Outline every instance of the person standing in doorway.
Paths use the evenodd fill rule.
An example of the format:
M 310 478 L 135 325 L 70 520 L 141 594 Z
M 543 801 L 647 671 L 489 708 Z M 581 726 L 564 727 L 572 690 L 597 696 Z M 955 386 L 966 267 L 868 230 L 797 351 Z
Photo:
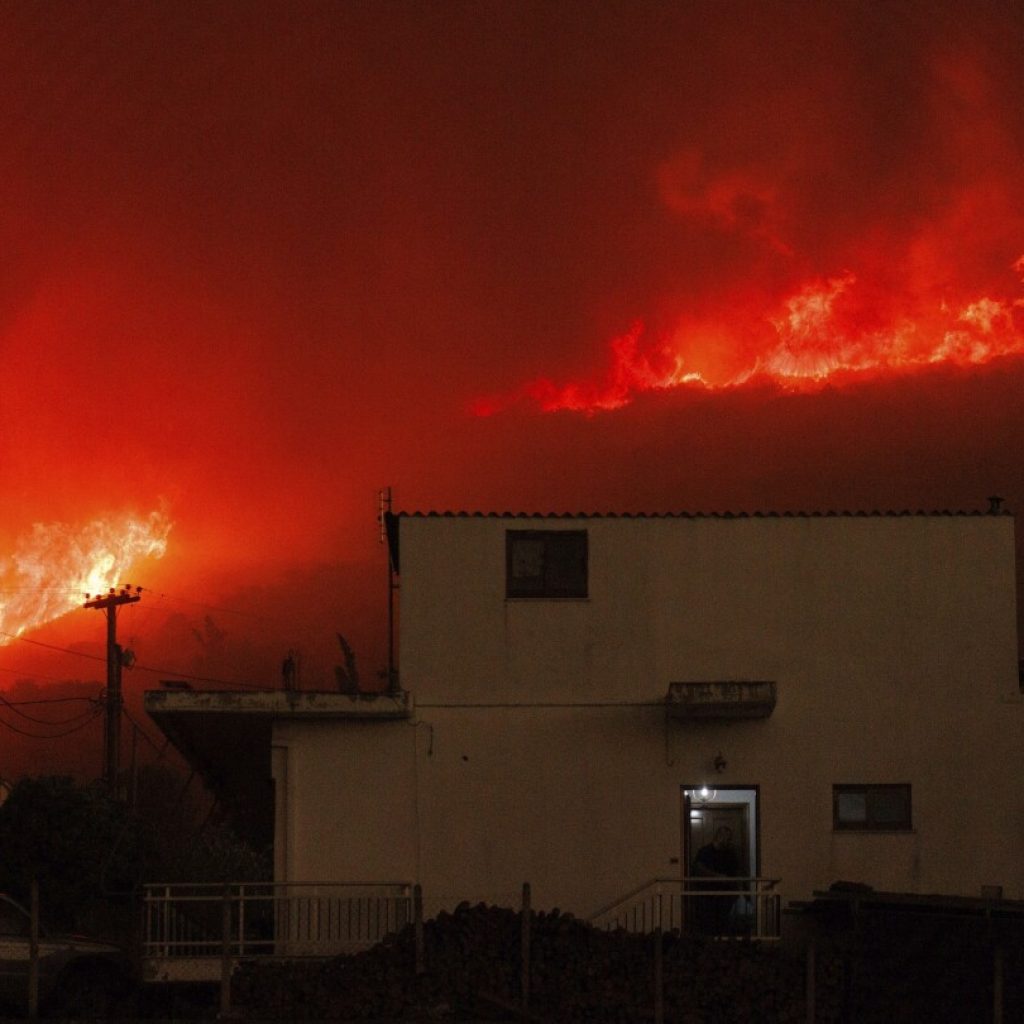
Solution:
M 705 934 L 716 936 L 730 934 L 730 912 L 736 898 L 732 892 L 736 884 L 727 880 L 736 878 L 739 874 L 739 858 L 733 843 L 733 832 L 728 826 L 721 826 L 716 830 L 713 842 L 698 850 L 691 868 L 691 875 L 706 881 L 697 882 L 695 887 L 718 894 L 714 895 L 698 896 L 696 904 L 696 915 L 699 929 Z

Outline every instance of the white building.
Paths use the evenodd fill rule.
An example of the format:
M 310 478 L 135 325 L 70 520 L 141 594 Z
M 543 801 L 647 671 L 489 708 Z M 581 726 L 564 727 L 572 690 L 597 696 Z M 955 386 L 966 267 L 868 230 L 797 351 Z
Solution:
M 1008 897 L 1024 898 L 1024 705 L 1018 681 L 1013 521 L 1007 514 L 556 516 L 416 513 L 388 519 L 389 546 L 400 583 L 398 645 L 401 692 L 397 695 L 156 693 L 146 695 L 149 713 L 224 795 L 241 789 L 270 812 L 265 780 L 271 777 L 276 879 L 418 880 L 427 892 L 496 900 L 531 882 L 534 904 L 590 915 L 654 879 L 681 878 L 718 823 L 729 823 L 740 844 L 742 875 L 776 879 L 783 900 L 803 898 L 839 879 L 905 892 L 977 895 L 995 885 Z

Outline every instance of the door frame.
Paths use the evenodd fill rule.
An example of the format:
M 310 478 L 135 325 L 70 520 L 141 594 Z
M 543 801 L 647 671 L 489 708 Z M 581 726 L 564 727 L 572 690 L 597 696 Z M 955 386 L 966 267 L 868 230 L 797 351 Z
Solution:
M 761 797 L 760 784 L 731 784 L 719 786 L 708 786 L 716 791 L 716 797 L 725 796 L 721 803 L 736 803 L 727 799 L 730 792 L 745 791 L 754 793 L 753 810 L 753 821 L 749 823 L 752 830 L 754 845 L 754 862 L 751 866 L 752 877 L 761 877 L 762 852 L 761 847 Z M 680 784 L 680 799 L 681 813 L 680 828 L 681 834 L 680 879 L 686 878 L 688 873 L 691 860 L 690 814 L 693 808 L 693 802 L 689 792 L 698 791 L 707 784 L 702 782 L 696 785 Z

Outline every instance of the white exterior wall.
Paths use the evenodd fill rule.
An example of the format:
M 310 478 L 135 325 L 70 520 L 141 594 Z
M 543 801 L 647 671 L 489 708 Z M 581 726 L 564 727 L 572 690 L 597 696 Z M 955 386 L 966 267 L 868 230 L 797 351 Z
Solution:
M 1004 516 L 904 517 L 623 519 L 405 517 L 401 519 L 400 673 L 417 706 L 412 723 L 293 723 L 275 728 L 275 744 L 289 747 L 292 835 L 310 836 L 288 864 L 289 877 L 411 878 L 427 890 L 497 897 L 530 880 L 536 904 L 587 914 L 650 878 L 679 874 L 682 785 L 759 786 L 761 875 L 781 878 L 785 898 L 800 898 L 841 878 L 888 889 L 978 895 L 982 884 L 1002 884 L 1006 895 L 1024 899 L 1024 798 L 1020 791 L 1024 713 L 1017 680 L 1013 521 Z M 505 600 L 506 529 L 587 529 L 589 545 L 589 598 Z M 661 703 L 671 681 L 774 680 L 778 705 L 767 720 L 685 723 L 667 720 Z M 914 830 L 908 833 L 852 834 L 832 831 L 833 783 L 911 783 Z M 721 750 L 729 765 L 717 776 L 710 763 Z
M 386 722 L 297 719 L 274 723 L 272 766 L 275 786 L 275 876 L 276 880 L 373 882 L 411 880 L 415 846 L 412 727 L 408 721 Z

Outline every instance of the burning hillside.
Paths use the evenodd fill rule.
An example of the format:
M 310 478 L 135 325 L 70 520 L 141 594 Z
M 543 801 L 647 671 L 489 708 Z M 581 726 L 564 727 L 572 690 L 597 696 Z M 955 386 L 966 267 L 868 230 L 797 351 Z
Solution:
M 120 583 L 143 559 L 163 557 L 171 522 L 163 511 L 157 510 L 144 517 L 125 515 L 107 520 L 97 519 L 83 525 L 73 526 L 62 523 L 37 523 L 17 541 L 12 554 L 0 561 L 0 646 L 81 606 L 86 594 L 103 592 Z

